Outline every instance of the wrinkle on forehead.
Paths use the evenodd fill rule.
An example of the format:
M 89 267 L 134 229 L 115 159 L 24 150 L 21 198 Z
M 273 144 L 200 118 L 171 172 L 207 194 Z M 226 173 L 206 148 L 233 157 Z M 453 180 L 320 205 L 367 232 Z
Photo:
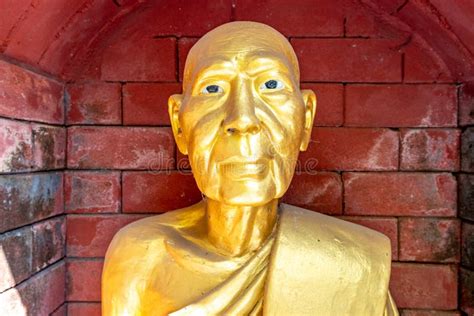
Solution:
M 295 77 L 297 75 L 293 72 L 293 68 L 289 63 L 286 57 L 282 54 L 278 52 L 248 50 L 244 51 L 238 51 L 231 54 L 212 56 L 201 59 L 191 68 L 188 77 L 189 81 L 193 82 L 203 75 L 209 72 L 216 74 L 220 71 L 224 73 L 235 73 L 235 71 L 244 72 L 248 74 L 261 72 L 261 68 L 277 67 Z
M 286 38 L 281 34 L 269 26 L 260 23 L 252 22 L 232 22 L 223 25 L 211 31 L 201 38 L 193 47 L 190 52 L 186 61 L 184 77 L 184 83 L 190 84 L 189 81 L 194 79 L 195 70 L 209 65 L 214 60 L 218 63 L 223 60 L 234 61 L 240 59 L 249 59 L 265 57 L 272 58 L 277 58 L 293 70 L 292 72 L 295 76 L 295 81 L 299 83 L 299 71 L 298 62 L 292 47 Z M 204 61 L 207 65 L 202 65 Z

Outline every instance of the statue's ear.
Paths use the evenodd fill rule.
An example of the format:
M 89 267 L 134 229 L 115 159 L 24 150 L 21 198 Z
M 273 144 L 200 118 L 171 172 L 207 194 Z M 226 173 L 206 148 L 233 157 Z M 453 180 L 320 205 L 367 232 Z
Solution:
M 309 144 L 311 137 L 312 128 L 315 114 L 316 112 L 317 102 L 315 93 L 311 90 L 301 90 L 305 106 L 305 118 L 303 136 L 300 148 L 301 151 L 305 151 Z
M 182 94 L 174 94 L 169 97 L 168 102 L 168 111 L 170 118 L 173 134 L 179 150 L 182 154 L 187 155 L 188 151 L 186 141 L 183 135 L 179 120 L 179 112 L 181 107 L 183 96 Z

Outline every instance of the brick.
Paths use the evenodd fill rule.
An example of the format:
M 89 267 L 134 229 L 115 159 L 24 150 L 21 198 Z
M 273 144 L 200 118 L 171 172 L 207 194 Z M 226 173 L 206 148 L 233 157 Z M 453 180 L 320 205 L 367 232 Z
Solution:
M 117 0 L 116 3 L 120 6 L 133 6 L 133 5 L 142 3 L 146 1 L 147 0 Z
M 256 1 L 248 0 L 237 0 L 235 3 L 235 20 L 254 21 L 263 23 L 273 27 L 287 36 L 343 36 L 343 5 L 342 1 L 321 1 L 316 4 L 310 0 L 303 0 L 292 2 L 284 0 Z
M 415 36 L 407 46 L 403 48 L 404 56 L 404 81 L 416 83 L 425 82 L 454 82 L 453 78 L 448 68 L 441 58 L 434 52 L 432 47 L 428 45 L 425 41 L 417 36 Z
M 401 131 L 401 147 L 400 168 L 403 170 L 427 170 L 450 171 L 455 171 L 459 170 L 460 160 L 460 131 L 452 129 L 405 129 Z
M 468 174 L 460 174 L 458 178 L 458 184 L 459 206 L 458 204 L 459 210 L 459 216 L 462 218 L 474 221 L 474 175 Z
M 4 315 L 28 315 L 28 311 L 34 309 L 34 301 L 28 300 L 23 301 L 22 297 L 23 298 L 32 298 L 33 296 L 31 287 L 21 286 L 17 288 L 12 288 L 0 294 L 0 312 Z
M 176 83 L 162 84 L 132 84 L 123 85 L 124 125 L 170 125 L 170 122 L 168 112 L 168 99 L 172 94 L 181 93 L 181 85 Z
M 456 87 L 452 85 L 376 85 L 365 84 L 361 85 L 346 85 L 346 94 L 345 125 L 350 126 L 393 127 L 448 127 L 457 125 L 457 106 Z
M 123 212 L 139 212 L 160 213 L 186 207 L 198 202 L 203 198 L 197 186 L 193 177 L 190 173 L 173 172 L 166 172 L 155 173 L 145 172 L 125 172 L 123 175 Z
M 63 24 L 61 21 L 66 21 L 74 14 L 78 11 L 83 4 L 82 0 L 72 0 L 64 3 L 55 1 L 47 1 L 39 2 L 29 8 L 23 19 L 22 23 L 18 23 L 11 33 L 9 43 L 7 48 L 5 54 L 30 64 L 36 64 L 49 45 L 54 39 L 56 34 L 60 31 Z M 34 26 L 34 32 L 32 32 L 32 26 Z
M 345 25 L 345 35 L 349 37 L 377 37 L 379 30 L 384 28 L 378 28 L 378 23 L 377 16 L 371 14 L 364 8 L 354 6 L 354 7 L 347 11 Z
M 65 256 L 65 248 L 66 224 L 65 217 L 57 217 L 33 225 L 32 228 L 33 235 L 32 260 L 32 267 L 34 273 L 44 268 L 57 261 Z
M 451 11 L 456 11 L 460 17 L 462 15 L 458 13 L 463 11 L 472 12 L 468 7 L 473 5 L 466 2 L 462 2 L 466 7 L 460 10 L 461 6 L 458 6 L 453 10 L 453 6 L 439 5 L 446 2 L 434 0 L 430 5 L 424 1 L 419 1 L 407 2 L 402 9 L 397 12 L 396 17 L 402 20 L 405 24 L 410 26 L 411 32 L 417 33 L 428 41 L 430 46 L 439 54 L 452 72 L 455 77 L 470 77 L 470 75 L 464 75 L 472 70 L 471 66 L 464 62 L 469 59 L 468 54 L 464 47 L 460 49 L 459 45 L 463 42 L 466 43 L 463 33 L 468 34 L 469 32 L 459 31 L 455 33 L 461 35 L 462 41 L 453 37 L 454 32 L 452 26 L 452 21 L 446 20 L 446 15 L 438 9 L 442 7 L 446 13 L 450 13 Z M 464 21 L 472 19 L 467 13 L 464 17 Z M 463 26 L 463 30 L 466 30 L 466 26 Z M 461 19 L 456 19 L 456 23 Z M 469 70 L 465 71 L 467 66 Z
M 67 283 L 66 296 L 68 301 L 101 301 L 101 277 L 103 265 L 103 260 L 93 259 L 68 259 L 67 266 Z
M 314 126 L 341 126 L 343 123 L 343 86 L 338 84 L 302 84 L 301 89 L 310 89 L 315 92 L 317 99 L 317 109 L 314 122 Z
M 69 316 L 81 316 L 85 315 L 90 316 L 101 316 L 101 304 L 99 303 L 86 303 L 70 302 L 67 307 L 68 315 Z
M 8 36 L 11 30 L 17 22 L 19 18 L 26 10 L 30 4 L 30 0 L 6 0 L 4 4 L 0 13 L 0 49 L 1 53 L 7 45 L 9 39 Z
M 10 172 L 35 170 L 56 169 L 63 168 L 65 164 L 65 128 L 39 124 L 32 124 L 10 120 L 0 119 L 0 172 Z
M 178 53 L 179 75 L 179 80 L 182 81 L 183 79 L 183 75 L 185 66 L 185 62 L 188 54 L 193 45 L 198 41 L 198 38 L 180 38 L 178 42 Z
M 37 274 L 31 279 L 33 284 L 31 286 L 36 293 L 34 299 L 35 303 L 35 307 L 34 311 L 39 315 L 48 315 L 62 305 L 65 300 L 65 295 L 64 286 L 66 283 L 66 266 L 64 260 L 60 261 L 60 262 Z
M 66 129 L 63 127 L 58 127 L 36 124 L 32 124 L 32 131 L 34 162 L 34 167 L 36 170 L 43 169 L 41 170 L 60 169 L 65 167 L 66 137 Z
M 65 285 L 65 265 L 63 260 L 38 273 L 15 288 L 6 291 L 0 294 L 0 313 L 3 315 L 48 315 L 57 309 L 65 300 L 64 283 Z
M 0 211 L 0 218 L 5 219 L 0 222 L 0 232 L 8 230 L 63 213 L 63 177 L 61 172 L 52 172 L 50 173 L 43 173 L 12 175 L 4 175 L 0 176 L 0 201 L 3 201 Z
M 383 173 L 347 173 L 343 174 L 345 209 L 345 214 L 366 215 L 403 216 L 456 216 L 456 180 L 451 174 L 441 173 L 394 173 L 385 172 Z
M 79 72 L 81 75 L 85 69 L 85 65 L 91 62 L 90 55 L 85 54 L 90 48 L 91 34 L 96 34 L 108 22 L 112 20 L 120 11 L 113 1 L 95 1 L 93 2 L 85 2 L 83 7 L 72 16 L 62 25 L 61 30 L 50 44 L 48 48 L 44 52 L 39 62 L 41 68 L 65 78 L 77 77 Z M 92 66 L 100 70 L 96 64 Z
M 397 51 L 393 49 L 394 43 L 388 40 L 381 40 L 375 39 L 371 40 L 359 39 L 290 39 L 298 58 L 301 70 L 301 77 L 302 81 L 358 82 L 399 82 L 401 79 L 401 56 Z
M 474 128 L 468 128 L 462 133 L 461 140 L 461 167 L 462 171 L 470 172 L 474 172 Z
M 345 37 L 360 37 L 383 38 L 395 38 L 401 41 L 406 41 L 407 34 L 400 29 L 398 29 L 394 26 L 392 21 L 388 21 L 387 16 L 383 14 L 374 14 L 373 10 L 366 8 L 368 7 L 361 6 L 359 2 L 355 1 L 348 1 L 345 5 Z M 383 9 L 383 11 L 388 13 L 395 5 L 395 9 L 404 2 L 401 0 L 387 0 L 391 3 L 385 7 L 391 7 L 388 9 Z M 381 9 L 383 6 L 379 0 L 376 5 Z
M 327 172 L 306 172 L 304 171 L 296 173 L 287 191 L 282 199 L 282 202 L 327 214 L 342 214 L 342 182 L 339 174 Z
M 189 160 L 187 155 L 183 155 L 179 150 L 176 150 L 176 169 L 185 171 L 186 170 L 190 170 L 191 168 Z
M 30 124 L 11 120 L 0 119 L 0 172 L 4 172 L 27 171 L 33 169 L 33 151 L 32 130 Z
M 130 19 L 126 28 L 134 28 L 134 31 L 140 32 L 154 36 L 201 36 L 220 25 L 231 21 L 231 2 L 224 0 L 192 2 L 184 0 L 161 2 L 159 6 L 150 5 L 142 9 L 139 15 L 135 15 L 135 19 Z
M 468 315 L 474 314 L 474 272 L 466 269 L 460 268 L 460 293 L 461 297 L 460 302 L 460 309 Z
M 461 87 L 459 93 L 459 124 L 462 126 L 470 125 L 474 125 L 474 82 L 473 81 L 465 83 Z
M 121 85 L 117 83 L 100 83 L 94 83 L 74 84 L 68 85 L 66 90 L 68 99 L 66 110 L 66 122 L 68 125 L 77 124 L 121 124 Z
M 391 250 L 392 260 L 398 260 L 398 235 L 397 218 L 380 218 L 370 217 L 342 216 L 341 219 L 360 225 L 361 225 L 379 232 L 385 235 L 390 239 L 391 243 Z
M 462 261 L 462 265 L 467 268 L 474 270 L 474 224 L 469 223 L 467 222 L 463 222 L 462 227 L 462 256 L 461 254 Z
M 401 316 L 461 316 L 461 314 L 457 311 L 450 311 L 430 310 L 405 310 L 401 311 Z
M 402 261 L 416 261 L 421 262 L 425 261 L 445 263 L 450 262 L 459 262 L 460 255 L 459 251 L 460 247 L 460 224 L 458 220 L 452 219 L 417 218 L 401 218 L 399 226 L 400 232 L 400 254 L 399 259 Z
M 470 52 L 474 52 L 474 33 L 469 31 L 471 30 L 467 27 L 471 24 L 472 18 L 471 14 L 474 9 L 474 3 L 470 2 L 462 2 L 453 7 L 445 1 L 441 0 L 433 0 L 432 5 L 436 7 L 436 14 L 443 17 L 443 21 L 446 21 L 442 25 L 445 29 L 447 23 L 449 26 L 448 30 L 457 36 L 461 42 Z M 459 60 L 460 63 L 464 61 Z
M 63 93 L 63 85 L 58 82 L 26 70 L 18 66 L 10 64 L 4 61 L 0 61 L 0 72 L 2 75 L 0 78 L 0 115 L 14 118 L 59 124 L 64 123 L 64 111 L 62 103 Z
M 0 260 L 0 271 L 2 271 L 2 277 L 0 277 L 0 293 L 12 287 L 26 279 L 32 274 L 32 268 L 31 264 L 32 256 L 32 233 L 30 227 L 29 227 L 19 229 L 0 235 L 0 247 L 1 251 Z
M 120 211 L 121 203 L 121 193 L 120 172 L 67 172 L 65 175 L 65 210 L 69 213 L 116 213 Z
M 451 265 L 435 265 L 419 264 L 393 263 L 392 268 L 390 289 L 398 308 L 409 308 L 448 310 L 457 308 L 457 276 L 456 267 Z
M 300 154 L 300 167 L 306 170 L 395 170 L 398 168 L 398 145 L 399 147 L 398 132 L 386 129 L 348 128 L 322 128 L 314 128 L 311 138 L 310 145 L 306 151 Z
M 380 0 L 376 2 L 378 3 L 377 4 L 380 9 L 386 12 L 391 14 L 396 13 L 396 11 L 400 9 L 406 4 L 404 0 Z
M 114 169 L 165 169 L 174 167 L 174 141 L 170 128 L 106 127 L 71 127 L 68 133 L 68 161 L 67 163 L 69 168 Z
M 49 315 L 54 316 L 67 316 L 67 303 L 65 303 L 62 305 L 52 313 Z
M 175 81 L 177 76 L 175 67 L 176 51 L 176 38 L 153 38 L 142 35 L 134 38 L 130 38 L 110 44 L 104 52 L 101 67 L 101 80 L 108 81 Z
M 97 215 L 93 216 L 81 215 L 69 215 L 67 218 L 67 257 L 104 257 L 108 246 L 117 231 L 124 226 L 143 217 L 142 215 L 125 215 L 121 216 L 111 215 Z

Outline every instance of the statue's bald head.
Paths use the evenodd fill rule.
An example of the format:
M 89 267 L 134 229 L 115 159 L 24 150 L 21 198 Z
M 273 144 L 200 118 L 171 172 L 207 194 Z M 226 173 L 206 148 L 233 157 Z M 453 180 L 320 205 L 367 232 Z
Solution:
M 297 59 L 294 51 L 288 40 L 280 33 L 271 27 L 261 23 L 240 21 L 238 22 L 231 22 L 220 26 L 207 33 L 193 46 L 188 55 L 186 62 L 184 74 L 184 88 L 191 82 L 195 71 L 200 61 L 207 60 L 214 58 L 217 60 L 244 57 L 248 54 L 269 53 L 286 61 L 293 73 L 296 81 L 299 81 L 299 68 Z
M 199 40 L 191 50 L 186 61 L 183 85 L 183 94 L 174 95 L 169 98 L 169 111 L 173 132 L 180 151 L 188 155 L 198 186 L 208 198 L 231 205 L 261 205 L 282 196 L 291 182 L 299 151 L 306 150 L 310 140 L 316 106 L 315 94 L 309 90 L 300 90 L 298 61 L 290 44 L 284 36 L 269 26 L 253 22 L 233 22 L 221 26 L 211 31 Z

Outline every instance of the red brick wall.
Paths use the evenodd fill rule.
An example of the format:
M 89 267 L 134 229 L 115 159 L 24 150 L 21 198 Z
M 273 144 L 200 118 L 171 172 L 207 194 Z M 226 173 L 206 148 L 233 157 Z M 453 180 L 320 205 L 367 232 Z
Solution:
M 100 275 L 105 251 L 114 233 L 121 227 L 137 219 L 194 203 L 201 198 L 184 157 L 178 154 L 170 131 L 166 103 L 168 95 L 179 92 L 186 53 L 199 37 L 216 26 L 232 20 L 254 20 L 272 25 L 288 37 L 299 58 L 302 76 L 302 87 L 314 89 L 318 97 L 318 109 L 311 146 L 300 157 L 299 169 L 285 198 L 285 202 L 343 218 L 383 232 L 392 240 L 393 265 L 391 291 L 403 315 L 458 315 L 459 307 L 471 315 L 474 311 L 474 242 L 472 184 L 473 130 L 464 126 L 472 125 L 473 91 L 471 84 L 461 85 L 443 59 L 427 44 L 429 40 L 350 0 L 293 1 L 281 0 L 258 1 L 240 0 L 192 1 L 162 1 L 153 5 L 137 5 L 140 1 L 119 0 L 96 6 L 81 5 L 72 0 L 64 15 L 72 22 L 61 29 L 49 24 L 39 23 L 39 33 L 51 33 L 67 39 L 61 42 L 50 35 L 31 39 L 20 34 L 23 24 L 41 22 L 54 11 L 45 1 L 36 7 L 37 16 L 24 13 L 23 21 L 8 33 L 11 38 L 0 47 L 5 54 L 38 66 L 66 79 L 64 115 L 55 101 L 62 99 L 62 90 L 55 87 L 56 80 L 22 71 L 41 81 L 42 102 L 26 83 L 17 87 L 15 78 L 10 80 L 8 93 L 0 105 L 0 114 L 12 128 L 0 128 L 0 159 L 7 174 L 0 177 L 19 192 L 32 192 L 38 177 L 64 177 L 64 193 L 47 200 L 56 205 L 36 215 L 37 207 L 32 206 L 7 228 L 8 232 L 24 232 L 22 239 L 9 242 L 12 254 L 0 269 L 7 264 L 18 270 L 18 287 L 35 282 L 32 265 L 21 269 L 18 247 L 34 249 L 28 238 L 43 222 L 66 221 L 66 259 L 46 269 L 67 269 L 65 293 L 68 304 L 56 312 L 60 315 L 100 315 Z M 55 130 L 48 133 L 55 140 L 38 144 L 37 124 Z M 405 14 L 404 1 L 382 1 L 390 12 Z M 49 264 L 63 256 L 61 234 L 57 233 L 54 259 L 47 259 Z M 21 196 L 8 211 L 17 213 L 25 198 Z M 28 294 L 21 294 L 22 300 L 42 302 L 41 298 L 28 299 Z M 0 289 L 0 300 L 15 301 L 8 296 Z M 458 217 L 458 189 L 460 216 L 465 220 L 462 225 Z M 94 37 L 93 29 L 102 31 Z M 462 283 L 458 296 L 458 279 Z
M 64 126 L 63 83 L 2 60 L 0 62 L 0 211 L 0 310 L 3 315 L 22 315 L 28 313 L 38 315 L 47 315 L 64 305 L 65 299 L 64 287 L 66 275 L 65 252 L 66 223 L 63 201 L 63 172 L 65 165 L 66 130 Z
M 459 216 L 462 222 L 462 246 L 459 290 L 461 297 L 461 309 L 470 315 L 474 315 L 474 82 L 467 82 L 460 88 L 459 101 L 461 117 L 460 124 L 464 126 L 461 138 L 461 172 L 458 176 L 459 212 Z
M 451 173 L 459 171 L 459 147 L 460 131 L 457 127 L 457 87 L 449 73 L 420 39 L 376 23 L 370 16 L 354 7 L 346 12 L 335 2 L 322 1 L 324 9 L 316 10 L 310 0 L 295 4 L 285 1 L 258 2 L 236 1 L 232 11 L 228 0 L 180 8 L 168 1 L 165 8 L 146 9 L 127 19 L 105 41 L 95 54 L 81 84 L 67 86 L 70 99 L 67 115 L 68 135 L 68 169 L 81 169 L 66 173 L 66 209 L 75 215 L 68 215 L 68 300 L 86 302 L 100 301 L 99 278 L 102 259 L 109 241 L 120 227 L 146 214 L 159 213 L 198 201 L 200 196 L 190 175 L 177 172 L 182 163 L 171 160 L 176 154 L 166 111 L 166 100 L 169 95 L 180 91 L 180 81 L 187 51 L 205 31 L 232 19 L 261 21 L 274 26 L 289 37 L 300 60 L 303 86 L 314 89 L 319 98 L 312 144 L 301 157 L 300 169 L 283 201 L 318 211 L 339 216 L 383 232 L 392 239 L 394 264 L 391 289 L 398 305 L 402 309 L 454 310 L 458 308 L 457 288 L 457 267 L 460 257 L 460 225 L 456 217 L 456 177 Z M 172 20 L 180 20 L 178 13 L 186 17 L 175 28 L 169 29 Z M 95 273 L 87 273 L 84 266 L 89 266 Z M 317 172 L 304 172 L 313 167 Z M 160 21 L 150 25 L 145 21 Z

